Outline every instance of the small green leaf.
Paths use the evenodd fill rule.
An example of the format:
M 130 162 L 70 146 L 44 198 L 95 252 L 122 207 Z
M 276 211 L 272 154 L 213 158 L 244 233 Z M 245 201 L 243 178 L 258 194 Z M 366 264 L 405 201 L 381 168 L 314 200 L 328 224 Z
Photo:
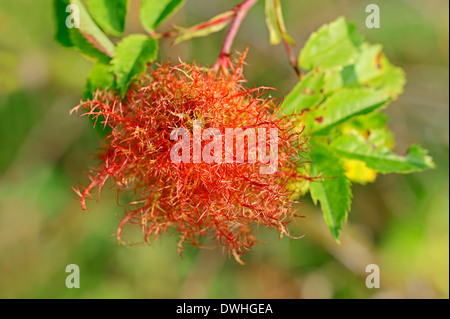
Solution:
M 350 133 L 356 133 L 367 139 L 370 139 L 371 143 L 372 143 L 378 147 L 380 146 L 385 147 L 392 149 L 394 145 L 394 138 L 392 132 L 388 129 L 387 125 L 388 119 L 387 115 L 380 112 L 371 112 L 373 113 L 358 116 L 344 124 L 340 127 L 341 132 L 348 134 Z
M 70 35 L 72 41 L 82 53 L 101 62 L 107 62 L 114 52 L 114 45 L 98 26 L 94 22 L 83 4 L 80 0 L 70 0 L 71 4 L 74 4 L 78 6 L 80 11 L 80 29 L 74 28 L 70 29 Z
M 373 169 L 380 173 L 408 173 L 420 171 L 436 167 L 431 157 L 427 155 L 427 151 L 416 145 L 410 147 L 405 156 L 401 156 L 394 153 L 386 147 L 380 146 L 370 139 L 366 141 L 362 136 L 355 134 L 345 134 L 334 140 L 331 146 L 338 154 L 346 158 L 364 161 L 368 167 Z
M 277 14 L 275 10 L 274 0 L 266 0 L 265 3 L 265 10 L 266 24 L 269 30 L 270 36 L 270 43 L 271 45 L 275 45 L 279 44 L 282 40 L 282 37 L 278 26 L 277 19 Z
M 354 25 L 346 22 L 345 18 L 341 17 L 331 23 L 323 26 L 317 31 L 312 34 L 301 51 L 299 58 L 299 66 L 306 70 L 311 70 L 316 67 L 319 67 L 326 70 L 338 67 L 342 67 L 353 63 L 358 54 L 358 48 L 362 42 L 362 37 L 357 34 Z
M 323 98 L 323 94 L 321 91 L 324 84 L 324 74 L 320 72 L 311 71 L 299 82 L 287 96 L 285 100 L 282 105 L 281 110 L 284 114 L 289 114 L 298 113 L 303 110 L 311 108 L 317 105 L 321 102 Z
M 67 6 L 70 4 L 70 0 L 53 0 L 53 6 L 55 17 L 55 23 L 56 29 L 55 38 L 58 43 L 65 47 L 73 47 L 73 44 L 70 38 L 69 30 L 66 24 L 66 21 L 69 15 L 66 11 Z
M 350 124 L 353 128 L 355 128 L 359 130 L 378 129 L 384 128 L 388 122 L 388 117 L 386 114 L 379 112 L 372 112 L 372 113 L 356 117 Z
M 384 128 L 374 128 L 369 130 L 369 141 L 376 147 L 385 147 L 389 149 L 393 149 L 395 143 L 393 133 L 386 127 L 382 127 Z
M 72 42 L 81 53 L 89 60 L 93 60 L 97 62 L 104 63 L 109 63 L 111 58 L 93 46 L 91 42 L 90 42 L 75 28 L 70 29 L 70 38 Z
M 203 37 L 216 32 L 220 31 L 226 27 L 229 23 L 231 19 L 235 14 L 233 11 L 227 11 L 212 18 L 205 23 L 198 24 L 189 28 L 183 28 L 177 27 L 181 34 L 177 36 L 172 44 L 178 44 L 178 43 L 198 37 Z
M 143 0 L 141 4 L 140 15 L 140 19 L 143 26 L 146 31 L 150 32 L 154 30 L 166 19 L 172 14 L 180 7 L 184 4 L 185 0 Z
M 92 68 L 86 80 L 85 87 L 83 93 L 83 100 L 92 99 L 97 89 L 103 90 L 110 89 L 114 88 L 114 75 L 109 64 L 97 63 Z
M 389 62 L 383 53 L 381 45 L 370 45 L 365 43 L 362 47 L 354 67 L 356 76 L 358 81 L 361 85 L 369 86 L 375 88 L 386 91 L 391 98 L 395 98 L 403 92 L 403 88 L 406 82 L 404 72 L 402 69 L 394 66 Z
M 276 14 L 277 22 L 278 27 L 282 37 L 285 41 L 291 45 L 295 45 L 295 41 L 292 38 L 287 32 L 284 21 L 281 4 L 281 0 L 273 0 Z
M 347 215 L 350 210 L 352 194 L 350 182 L 347 177 L 338 157 L 330 151 L 328 147 L 320 144 L 311 149 L 311 161 L 312 159 L 311 170 L 312 176 L 316 176 L 320 175 L 323 179 L 322 181 L 312 182 L 310 186 L 310 190 L 311 196 L 315 204 L 320 203 L 325 222 L 329 228 L 334 239 L 339 241 L 339 233 L 347 219 Z
M 349 65 L 339 69 L 330 70 L 325 73 L 325 79 L 324 92 L 327 97 L 338 91 L 346 87 L 349 88 L 364 87 L 358 83 L 357 76 L 354 69 L 354 65 Z
M 123 35 L 125 24 L 125 20 L 127 12 L 127 6 L 128 0 L 87 0 L 86 5 L 93 18 L 97 23 L 105 32 L 114 36 L 119 37 Z
M 308 114 L 308 122 L 312 127 L 313 131 L 313 135 L 323 135 L 328 133 L 330 129 L 358 115 L 367 114 L 384 106 L 389 101 L 389 97 L 385 93 L 367 88 L 359 88 L 355 89 L 344 89 L 337 92 L 320 105 L 318 109 Z
M 330 70 L 326 73 L 324 91 L 327 96 L 345 87 L 368 87 L 377 89 L 384 92 L 393 99 L 397 98 L 403 91 L 403 88 L 406 82 L 404 72 L 401 68 L 393 66 L 387 59 L 383 53 L 381 45 L 371 45 L 365 43 L 360 47 L 360 51 L 356 57 L 354 64 L 348 65 L 341 69 Z
M 133 34 L 125 38 L 117 44 L 115 57 L 111 61 L 113 71 L 116 76 L 117 89 L 121 92 L 122 96 L 125 94 L 133 77 L 140 74 L 145 70 L 146 64 L 152 62 L 157 58 L 158 48 L 158 42 L 154 39 L 144 35 L 138 34 Z
M 111 70 L 111 66 L 106 64 L 98 63 L 93 66 L 90 72 L 86 81 L 85 86 L 83 93 L 83 100 L 89 100 L 93 99 L 94 95 L 97 90 L 103 90 L 110 89 L 114 87 L 114 76 Z M 106 138 L 112 131 L 111 127 L 102 125 L 105 119 L 103 116 L 99 116 L 96 121 L 92 116 L 89 116 L 89 119 L 95 127 L 95 129 L 102 138 Z
M 272 45 L 276 45 L 280 43 L 282 39 L 292 45 L 296 45 L 294 41 L 288 34 L 285 26 L 284 21 L 281 4 L 280 0 L 266 0 L 265 4 L 265 8 L 266 24 L 269 30 L 270 36 L 270 42 Z

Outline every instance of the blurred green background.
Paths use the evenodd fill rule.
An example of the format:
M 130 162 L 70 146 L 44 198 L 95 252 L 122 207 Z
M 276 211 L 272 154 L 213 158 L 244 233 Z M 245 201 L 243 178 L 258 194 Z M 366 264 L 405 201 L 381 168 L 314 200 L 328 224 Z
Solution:
M 279 239 L 275 231 L 260 230 L 259 239 L 265 242 L 243 257 L 247 265 L 242 266 L 222 254 L 222 250 L 201 250 L 188 248 L 180 260 L 176 246 L 177 237 L 170 233 L 148 246 L 127 247 L 116 244 L 115 231 L 123 211 L 116 205 L 115 192 L 104 190 L 99 203 L 89 202 L 90 213 L 82 212 L 71 186 L 88 180 L 83 172 L 96 163 L 92 155 L 98 149 L 99 138 L 86 120 L 69 115 L 69 110 L 79 103 L 84 81 L 92 64 L 75 51 L 59 47 L 53 40 L 54 28 L 51 1 L 21 0 L 0 0 L 0 297 L 5 298 L 418 298 L 449 298 L 449 89 L 449 29 L 448 0 L 425 1 L 372 1 L 379 4 L 381 13 L 381 29 L 365 28 L 366 6 L 371 1 L 331 0 L 309 1 L 283 0 L 287 28 L 298 44 L 297 53 L 311 32 L 342 14 L 357 23 L 359 31 L 372 43 L 382 43 L 389 60 L 405 69 L 408 81 L 404 94 L 385 111 L 391 116 L 390 127 L 397 135 L 397 152 L 404 153 L 410 144 L 417 143 L 429 149 L 438 166 L 435 170 L 417 174 L 379 176 L 376 183 L 366 186 L 355 185 L 352 209 L 339 246 L 332 240 L 318 209 L 306 198 L 300 214 L 307 216 L 291 228 L 292 232 L 307 235 L 301 240 Z M 264 6 L 261 0 L 246 18 L 233 49 L 243 51 L 249 44 L 250 50 L 246 72 L 249 86 L 262 85 L 277 87 L 284 95 L 295 85 L 296 79 L 282 46 L 270 47 L 264 19 Z M 180 58 L 187 62 L 195 60 L 208 66 L 215 61 L 225 34 L 223 31 L 209 37 L 174 46 L 167 40 L 163 42 L 159 60 Z M 160 29 L 167 30 L 173 24 L 185 26 L 194 24 L 233 7 L 240 1 L 210 0 L 187 0 L 187 5 Z M 381 272 L 381 289 L 369 289 L 365 287 L 366 264 L 379 264 Z M 78 264 L 81 270 L 81 289 L 68 289 L 65 285 L 67 264 Z M 127 33 L 142 31 L 138 21 L 139 0 L 130 0 Z

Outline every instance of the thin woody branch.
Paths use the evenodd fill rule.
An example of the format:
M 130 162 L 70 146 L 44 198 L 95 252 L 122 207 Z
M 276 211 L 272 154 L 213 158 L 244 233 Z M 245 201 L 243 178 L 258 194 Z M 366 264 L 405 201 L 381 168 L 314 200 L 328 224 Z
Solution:
M 298 61 L 295 55 L 289 42 L 284 38 L 283 39 L 283 43 L 285 47 L 290 63 L 295 72 L 301 81 L 302 77 L 302 74 L 298 66 Z
M 258 0 L 245 0 L 244 2 L 237 6 L 233 9 L 236 13 L 236 14 L 226 36 L 220 53 L 219 58 L 214 67 L 214 69 L 219 69 L 217 68 L 221 67 L 225 70 L 228 66 L 229 59 L 232 45 L 243 20 L 247 14 L 249 10 L 253 7 Z

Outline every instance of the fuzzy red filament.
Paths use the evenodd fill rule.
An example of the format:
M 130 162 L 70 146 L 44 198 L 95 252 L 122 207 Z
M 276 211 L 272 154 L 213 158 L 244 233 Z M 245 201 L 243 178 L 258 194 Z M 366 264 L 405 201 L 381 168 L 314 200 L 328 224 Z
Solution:
M 101 116 L 104 120 L 102 124 L 112 127 L 112 132 L 105 141 L 100 157 L 100 166 L 90 172 L 91 185 L 76 189 L 83 209 L 87 209 L 86 202 L 94 188 L 101 189 L 110 178 L 119 192 L 133 190 L 135 198 L 129 205 L 117 231 L 117 240 L 122 241 L 122 229 L 127 223 L 141 227 L 145 242 L 173 228 L 179 235 L 179 247 L 180 253 L 185 242 L 198 246 L 203 245 L 202 237 L 210 237 L 223 246 L 240 261 L 239 257 L 253 246 L 256 240 L 255 234 L 259 225 L 276 228 L 282 234 L 289 235 L 287 226 L 294 216 L 292 206 L 295 193 L 290 185 L 309 178 L 298 173 L 305 162 L 303 155 L 307 152 L 307 137 L 296 131 L 290 119 L 275 115 L 278 107 L 276 101 L 267 96 L 268 88 L 246 89 L 242 84 L 242 60 L 226 76 L 195 65 L 181 64 L 176 66 L 164 65 L 151 70 L 132 85 L 124 100 L 113 91 L 98 91 L 93 99 L 82 103 L 75 110 L 83 109 L 85 114 L 97 119 Z M 174 128 L 184 128 L 192 133 L 194 121 L 200 121 L 202 131 L 208 128 L 216 128 L 223 134 L 227 128 L 252 128 L 277 129 L 278 156 L 276 173 L 261 175 L 260 168 L 267 165 L 261 162 L 201 163 L 173 163 L 169 152 L 176 142 L 169 137 Z M 202 140 L 202 147 L 208 144 L 209 140 Z M 246 159 L 251 150 L 245 148 Z M 190 141 L 191 155 L 194 142 Z

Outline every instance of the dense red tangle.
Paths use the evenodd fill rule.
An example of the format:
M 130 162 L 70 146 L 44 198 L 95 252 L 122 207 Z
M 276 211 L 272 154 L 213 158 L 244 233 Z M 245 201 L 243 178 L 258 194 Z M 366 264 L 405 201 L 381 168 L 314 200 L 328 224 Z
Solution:
M 239 257 L 256 243 L 256 230 L 260 225 L 277 229 L 282 234 L 290 236 L 287 227 L 294 216 L 292 207 L 295 197 L 294 189 L 290 185 L 310 179 L 301 174 L 305 161 L 308 137 L 295 129 L 291 118 L 276 115 L 279 104 L 267 95 L 269 88 L 248 89 L 243 86 L 242 59 L 226 75 L 196 66 L 186 64 L 157 66 L 132 84 L 131 88 L 123 99 L 113 91 L 98 91 L 93 98 L 80 104 L 75 110 L 83 110 L 83 115 L 94 117 L 98 124 L 112 127 L 112 133 L 106 138 L 99 156 L 99 166 L 89 172 L 91 183 L 86 187 L 75 188 L 83 209 L 87 209 L 86 201 L 94 189 L 100 190 L 111 179 L 118 191 L 134 191 L 135 198 L 128 206 L 117 232 L 118 241 L 123 241 L 123 228 L 127 223 L 140 227 L 146 242 L 170 229 L 178 233 L 180 254 L 184 243 L 200 246 L 205 243 L 202 238 L 211 238 L 224 247 L 240 261 Z M 216 128 L 223 132 L 227 128 L 278 128 L 278 168 L 275 174 L 260 174 L 261 163 L 173 163 L 170 158 L 170 149 L 176 142 L 169 139 L 173 128 L 185 128 L 191 132 L 193 120 L 201 120 L 202 128 Z

